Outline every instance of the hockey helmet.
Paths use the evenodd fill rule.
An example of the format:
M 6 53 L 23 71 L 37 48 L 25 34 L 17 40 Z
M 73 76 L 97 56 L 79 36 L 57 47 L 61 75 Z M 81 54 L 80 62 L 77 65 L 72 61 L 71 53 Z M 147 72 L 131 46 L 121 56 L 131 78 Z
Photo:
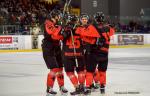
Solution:
M 68 18 L 67 18 L 69 22 L 74 22 L 78 21 L 78 17 L 75 15 L 70 15 L 72 14 L 68 15 Z
M 105 20 L 105 16 L 103 12 L 98 12 L 94 15 L 94 19 L 98 22 L 104 22 Z
M 60 16 L 61 15 L 61 11 L 56 9 L 53 9 L 50 13 L 48 17 L 53 18 L 55 18 L 55 16 Z
M 89 15 L 85 13 L 81 14 L 80 18 L 80 22 L 82 18 L 87 18 L 88 21 L 89 19 Z

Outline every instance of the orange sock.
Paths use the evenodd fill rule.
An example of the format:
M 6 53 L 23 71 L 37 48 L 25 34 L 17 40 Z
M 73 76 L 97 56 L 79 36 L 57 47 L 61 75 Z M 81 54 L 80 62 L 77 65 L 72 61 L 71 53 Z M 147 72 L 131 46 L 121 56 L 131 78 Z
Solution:
M 100 84 L 106 85 L 106 70 L 105 72 L 99 71 L 100 79 Z
M 85 82 L 85 72 L 83 71 L 79 72 L 78 73 L 78 79 L 80 84 L 84 84 Z
M 78 79 L 76 75 L 75 76 L 74 72 L 67 72 L 67 75 L 71 81 L 75 88 L 76 87 L 78 86 Z
M 48 74 L 47 79 L 47 86 L 49 87 L 53 87 L 55 79 L 56 73 L 58 72 L 58 68 L 54 68 L 53 70 L 52 68 Z
M 61 86 L 59 87 L 64 86 L 64 79 L 63 68 L 59 68 L 59 70 L 56 77 L 57 77 L 58 85 Z
M 93 73 L 91 72 L 87 72 L 86 75 L 86 87 L 90 87 L 92 85 L 93 79 Z
M 94 79 L 95 83 L 99 83 L 100 79 L 99 72 L 96 68 L 96 70 L 94 74 Z

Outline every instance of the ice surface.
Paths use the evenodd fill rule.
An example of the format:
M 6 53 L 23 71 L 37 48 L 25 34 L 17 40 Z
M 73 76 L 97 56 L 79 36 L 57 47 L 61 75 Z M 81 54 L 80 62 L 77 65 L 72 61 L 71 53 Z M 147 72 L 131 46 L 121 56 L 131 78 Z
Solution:
M 106 95 L 104 96 L 149 96 L 150 94 L 150 76 L 149 78 L 150 70 L 150 48 L 116 48 L 114 49 L 110 49 L 109 60 L 109 65 L 107 73 L 107 82 Z M 48 70 L 47 69 L 43 60 L 41 52 L 32 52 L 28 53 L 24 52 L 19 52 L 21 53 L 0 53 L 0 96 L 45 96 L 46 84 L 46 79 Z M 73 91 L 74 89 L 68 78 L 65 75 L 65 84 L 66 88 L 70 91 Z M 98 93 L 100 92 L 95 92 L 90 96 L 102 96 Z M 59 89 L 57 84 L 55 81 L 55 84 L 54 89 L 58 91 L 59 91 Z M 60 94 L 56 95 L 60 96 Z

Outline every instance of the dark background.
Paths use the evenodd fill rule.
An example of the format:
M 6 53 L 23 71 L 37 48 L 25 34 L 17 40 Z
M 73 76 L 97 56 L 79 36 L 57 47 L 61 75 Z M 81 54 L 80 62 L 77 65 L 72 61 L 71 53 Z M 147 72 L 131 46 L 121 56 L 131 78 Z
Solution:
M 93 14 L 98 11 L 103 11 L 106 15 L 119 16 L 140 16 L 140 12 L 142 8 L 143 9 L 145 13 L 143 14 L 146 15 L 150 15 L 150 9 L 148 11 L 148 8 L 150 8 L 150 4 L 150 0 L 72 0 L 72 4 L 77 6 L 81 8 L 81 13 L 87 13 L 92 15 Z M 97 2 L 97 7 L 93 7 L 93 2 Z

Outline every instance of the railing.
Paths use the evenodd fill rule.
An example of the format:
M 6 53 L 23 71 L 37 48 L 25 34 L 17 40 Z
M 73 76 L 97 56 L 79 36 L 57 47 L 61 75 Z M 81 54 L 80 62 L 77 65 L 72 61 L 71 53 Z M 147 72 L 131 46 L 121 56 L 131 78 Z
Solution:
M 115 16 L 107 16 L 107 18 L 105 19 L 107 19 L 109 23 L 114 24 L 115 27 L 117 32 L 120 33 L 150 33 L 150 16 L 119 16 L 121 17 Z M 33 34 L 35 26 L 38 24 L 41 30 L 39 34 L 42 34 L 43 32 L 43 30 L 44 26 L 43 28 L 44 23 L 38 23 L 40 22 L 37 22 L 41 20 L 37 20 L 36 24 L 24 25 L 20 23 L 17 21 L 16 23 L 12 23 L 11 20 L 9 22 L 8 16 L 5 18 L 0 16 L 0 35 L 17 35 L 15 34 L 20 35 L 29 35 Z M 134 25 L 130 24 L 132 23 L 136 24 Z M 44 22 L 43 19 L 42 22 Z
M 44 29 L 40 26 L 34 25 L 30 26 L 32 25 L 22 25 L 24 26 L 18 25 L 0 25 L 0 35 L 31 35 L 35 33 L 35 32 L 39 34 L 43 34 L 43 30 L 41 29 Z

